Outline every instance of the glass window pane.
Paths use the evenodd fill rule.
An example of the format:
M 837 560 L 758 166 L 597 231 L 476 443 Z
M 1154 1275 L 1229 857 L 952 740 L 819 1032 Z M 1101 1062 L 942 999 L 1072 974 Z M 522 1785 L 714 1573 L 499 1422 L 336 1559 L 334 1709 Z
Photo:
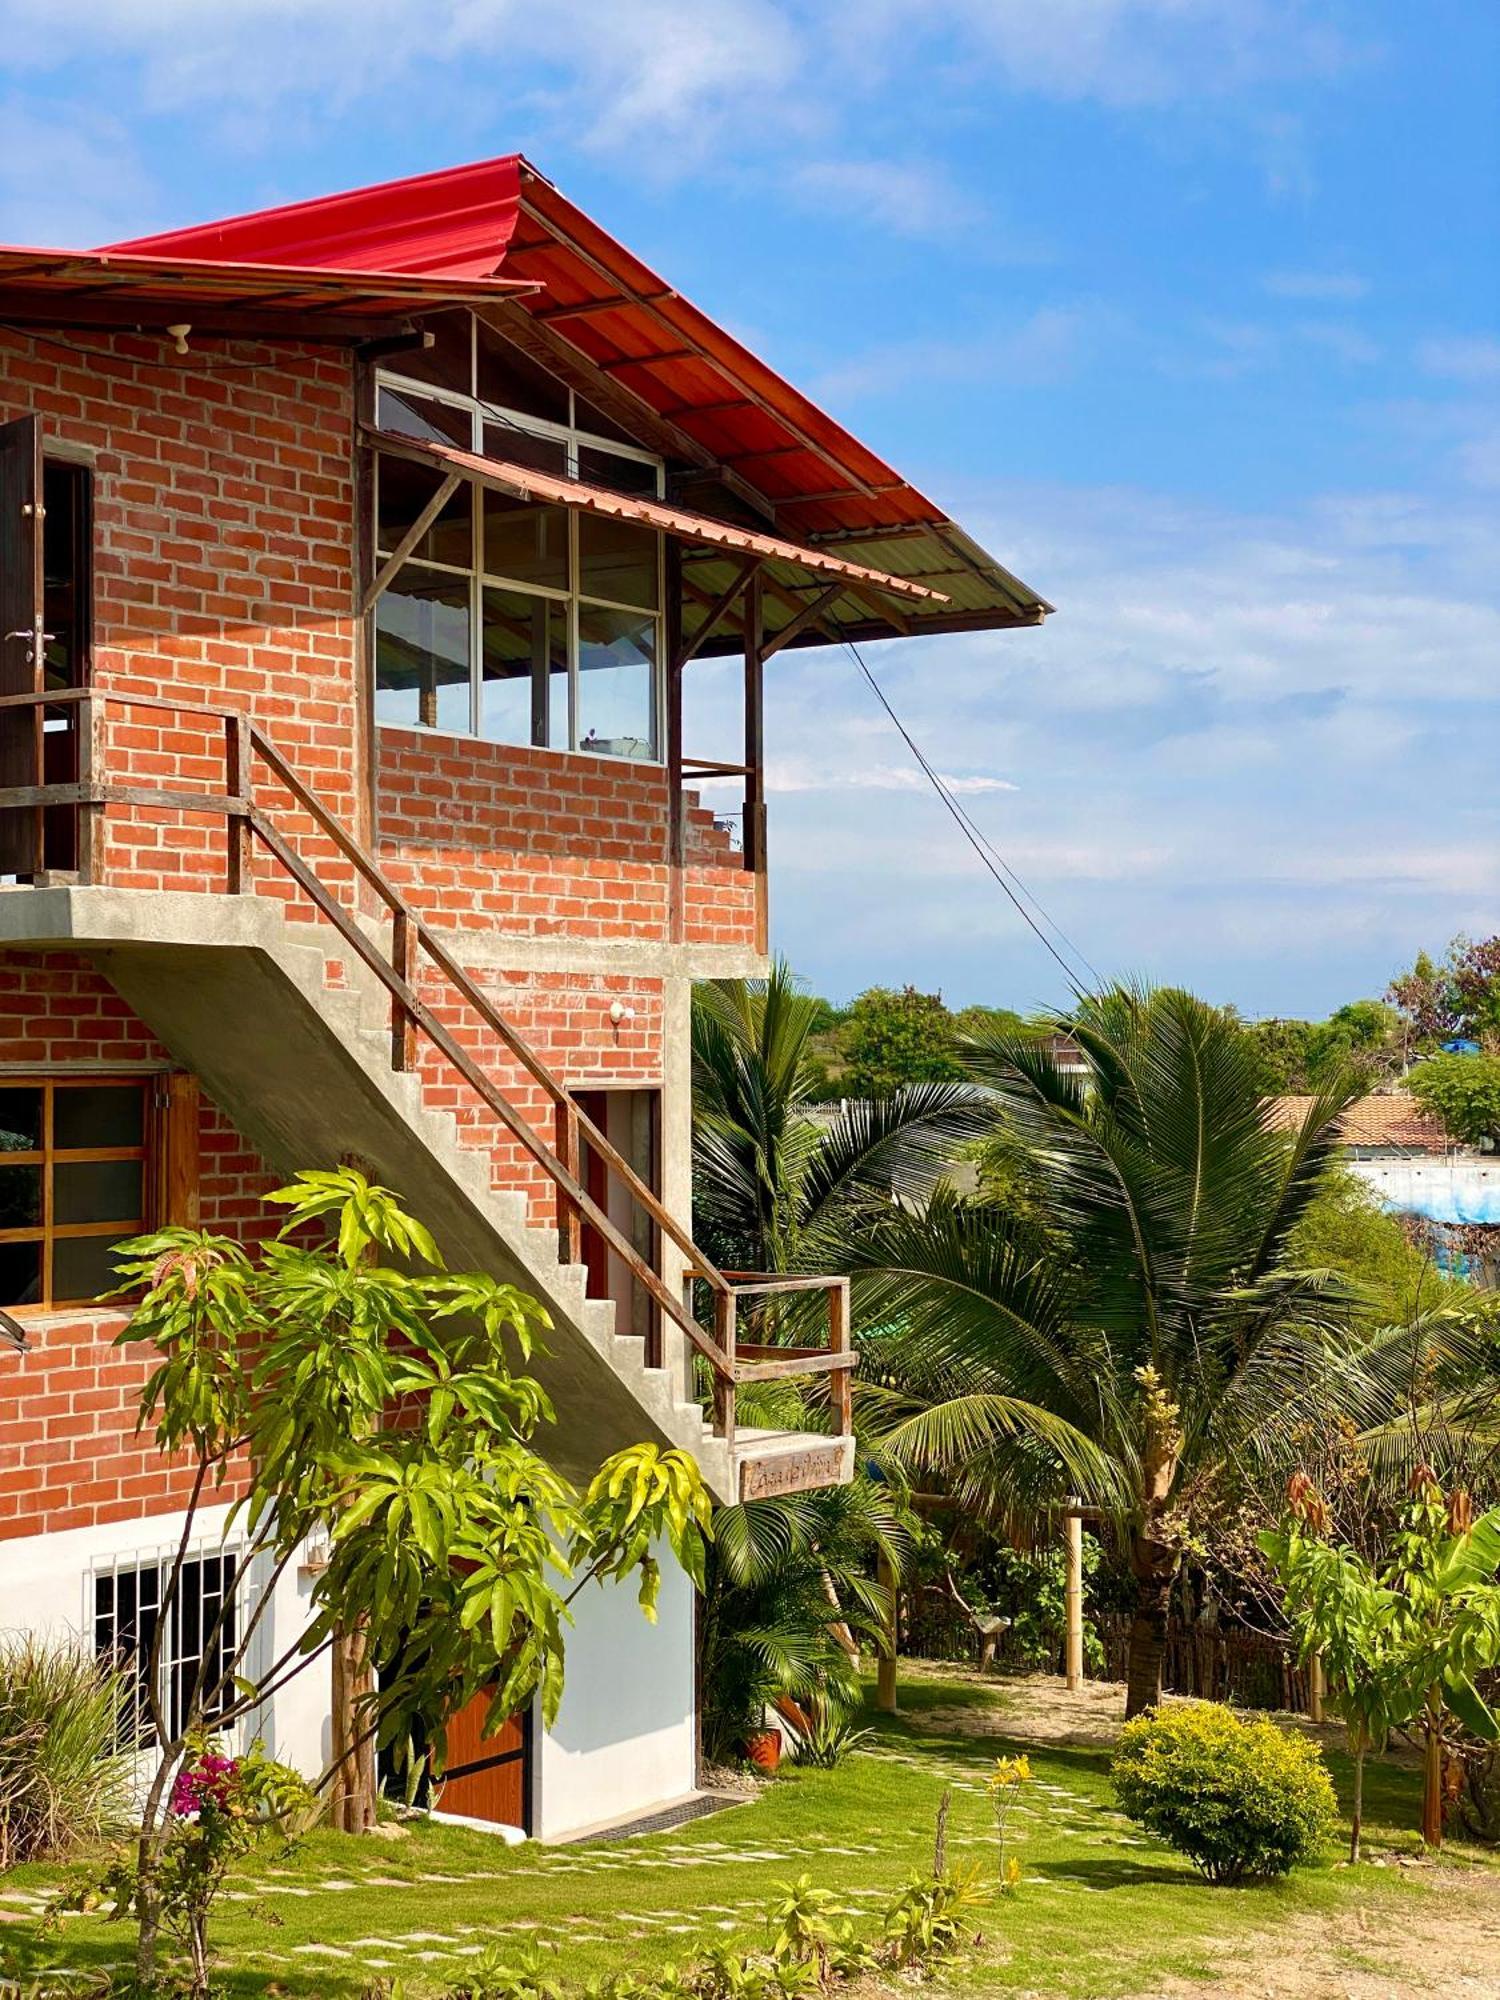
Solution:
M 559 477 L 568 476 L 568 458 L 566 442 L 536 433 L 526 429 L 524 418 L 510 423 L 486 421 L 483 430 L 483 451 L 485 456 L 498 461 L 534 468 Z
M 138 1084 L 56 1088 L 53 1101 L 53 1137 L 55 1149 L 138 1146 L 144 1143 L 144 1087 Z
M 538 506 L 487 490 L 484 497 L 485 574 L 562 590 L 568 587 L 568 510 L 557 506 Z
M 484 594 L 480 734 L 490 740 L 518 744 L 541 743 L 567 748 L 567 606 L 560 601 L 486 587 Z M 560 709 L 562 734 L 555 733 L 555 717 Z
M 472 449 L 473 420 L 469 410 L 426 397 L 381 386 L 377 394 L 377 427 L 405 436 L 452 443 L 466 450 Z
M 470 606 L 468 581 L 409 565 L 404 567 L 378 601 L 376 619 L 376 713 L 378 721 L 466 734 L 470 728 Z
M 586 446 L 580 446 L 578 456 L 578 472 L 580 479 L 624 493 L 651 498 L 657 497 L 659 492 L 659 473 L 656 465 Z
M 656 531 L 607 515 L 580 512 L 578 520 L 581 595 L 649 608 L 656 608 L 659 540 Z
M 113 1266 L 119 1241 L 127 1240 L 132 1232 L 127 1230 L 118 1238 L 102 1236 L 55 1239 L 52 1246 L 53 1262 L 52 1298 L 55 1304 L 92 1302 L 118 1286 L 120 1279 Z
M 636 444 L 640 442 L 632 433 L 583 396 L 579 395 L 575 397 L 574 421 L 577 431 L 626 444 Z
M 564 384 L 482 321 L 477 324 L 477 393 L 480 400 L 508 410 L 565 425 L 569 422 L 568 391 Z
M 390 371 L 466 395 L 473 392 L 472 345 L 472 316 L 467 309 L 461 308 L 425 317 L 422 329 L 433 336 L 432 347 L 405 349 L 389 357 Z
M 41 1151 L 43 1092 L 35 1087 L 0 1087 L 0 1153 Z
M 650 759 L 655 753 L 655 664 L 657 629 L 654 617 L 583 604 L 579 608 L 578 747 L 601 754 L 638 759 Z
M 42 1298 L 41 1277 L 43 1246 L 39 1241 L 29 1242 L 0 1242 L 0 1304 L 9 1309 L 40 1304 Z
M 377 460 L 378 506 L 378 549 L 383 556 L 397 546 L 437 491 L 444 474 L 382 453 Z M 413 558 L 440 562 L 466 570 L 472 567 L 472 486 L 463 482 L 409 554 Z
M 42 1183 L 43 1169 L 40 1165 L 32 1166 L 6 1165 L 0 1162 L 0 1229 L 19 1229 L 40 1226 L 42 1219 Z
M 54 1168 L 53 1189 L 54 1221 L 60 1224 L 115 1221 L 136 1223 L 143 1215 L 142 1184 L 142 1163 L 137 1160 L 105 1162 L 58 1162 Z

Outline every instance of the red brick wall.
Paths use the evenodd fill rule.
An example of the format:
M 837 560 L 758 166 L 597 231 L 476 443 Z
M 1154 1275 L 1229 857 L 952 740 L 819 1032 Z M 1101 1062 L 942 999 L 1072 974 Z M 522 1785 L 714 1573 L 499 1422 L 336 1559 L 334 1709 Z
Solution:
M 30 1324 L 31 1350 L 22 1357 L 0 1349 L 0 1539 L 163 1512 L 185 1503 L 191 1481 L 186 1467 L 165 1467 L 150 1439 L 134 1436 L 133 1413 L 150 1365 L 143 1349 L 117 1350 L 110 1345 L 124 1318 L 119 1313 L 101 1311 L 44 1317 Z M 9 1064 L 168 1064 L 168 1056 L 100 974 L 81 958 L 58 954 L 2 953 L 0 957 L 0 1057 Z M 280 1220 L 259 1199 L 277 1181 L 211 1101 L 203 1098 L 200 1119 L 202 1226 L 247 1241 L 274 1231 Z
M 357 735 L 356 631 L 352 608 L 355 507 L 352 460 L 353 372 L 348 354 L 296 345 L 194 340 L 189 356 L 174 360 L 164 340 L 90 333 L 76 337 L 77 356 L 8 330 L 0 335 L 0 418 L 39 413 L 48 445 L 86 447 L 94 454 L 95 568 L 94 679 L 102 690 L 173 697 L 252 712 L 293 765 L 345 820 L 355 816 Z M 225 842 L 221 819 L 115 806 L 106 816 L 107 879 L 122 887 L 199 889 L 223 882 Z M 112 778 L 133 784 L 223 790 L 225 768 L 219 726 L 111 705 L 106 735 Z
M 532 936 L 665 941 L 668 934 L 668 784 L 663 767 L 381 728 L 378 738 L 381 859 L 391 877 L 425 915 L 444 925 Z M 710 810 L 689 811 L 685 849 L 686 941 L 754 945 L 754 886 Z

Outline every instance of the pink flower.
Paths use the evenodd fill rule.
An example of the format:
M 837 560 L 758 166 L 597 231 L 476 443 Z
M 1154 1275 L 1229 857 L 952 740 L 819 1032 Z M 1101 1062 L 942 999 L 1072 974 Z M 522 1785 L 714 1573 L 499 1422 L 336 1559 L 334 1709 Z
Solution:
M 189 1817 L 200 1814 L 208 1807 L 223 1809 L 228 1805 L 239 1773 L 238 1760 L 225 1758 L 213 1753 L 206 1753 L 194 1765 L 182 1767 L 175 1778 L 168 1804 L 168 1812 L 175 1817 Z

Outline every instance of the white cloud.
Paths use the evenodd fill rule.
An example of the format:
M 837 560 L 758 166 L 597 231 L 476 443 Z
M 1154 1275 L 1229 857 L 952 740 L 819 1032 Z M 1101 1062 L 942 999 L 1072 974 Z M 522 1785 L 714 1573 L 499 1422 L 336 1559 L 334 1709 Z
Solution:
M 1366 296 L 1371 288 L 1365 278 L 1349 272 L 1281 270 L 1268 273 L 1263 280 L 1264 289 L 1273 296 L 1305 301 L 1333 303 L 1356 301 Z
M 844 402 L 906 392 L 919 382 L 1003 379 L 1011 388 L 1049 384 L 1069 379 L 1121 327 L 1118 314 L 1096 302 L 1042 305 L 1020 321 L 957 338 L 896 341 L 857 352 L 818 375 L 809 385 L 811 395 Z
M 0 153 L 0 241 L 33 243 L 43 247 L 74 247 L 149 228 L 160 207 L 161 195 L 140 161 L 130 134 L 111 116 L 92 111 L 86 116 L 53 106 L 41 107 L 13 94 L 0 108 L 0 124 L 7 141 Z
M 949 170 L 939 163 L 831 159 L 810 161 L 794 170 L 789 187 L 811 207 L 841 213 L 907 237 L 940 239 L 964 233 L 984 217 L 983 206 L 957 186 Z
M 1500 338 L 1485 336 L 1432 337 L 1420 343 L 1417 352 L 1419 366 L 1429 375 L 1473 384 L 1484 384 L 1500 381 Z

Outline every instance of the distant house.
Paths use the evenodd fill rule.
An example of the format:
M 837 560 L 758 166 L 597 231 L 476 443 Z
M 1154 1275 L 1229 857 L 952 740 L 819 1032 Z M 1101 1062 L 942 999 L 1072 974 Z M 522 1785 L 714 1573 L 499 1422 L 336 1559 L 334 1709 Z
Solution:
M 1341 1130 L 1351 1171 L 1370 1187 L 1387 1210 L 1424 1225 L 1441 1262 L 1485 1278 L 1495 1269 L 1495 1245 L 1500 1243 L 1500 1157 L 1453 1140 L 1441 1122 L 1406 1091 L 1375 1092 L 1350 1107 Z M 1292 1130 L 1300 1123 L 1313 1099 L 1306 1096 L 1284 1096 L 1270 1100 L 1270 1119 L 1279 1129 Z

